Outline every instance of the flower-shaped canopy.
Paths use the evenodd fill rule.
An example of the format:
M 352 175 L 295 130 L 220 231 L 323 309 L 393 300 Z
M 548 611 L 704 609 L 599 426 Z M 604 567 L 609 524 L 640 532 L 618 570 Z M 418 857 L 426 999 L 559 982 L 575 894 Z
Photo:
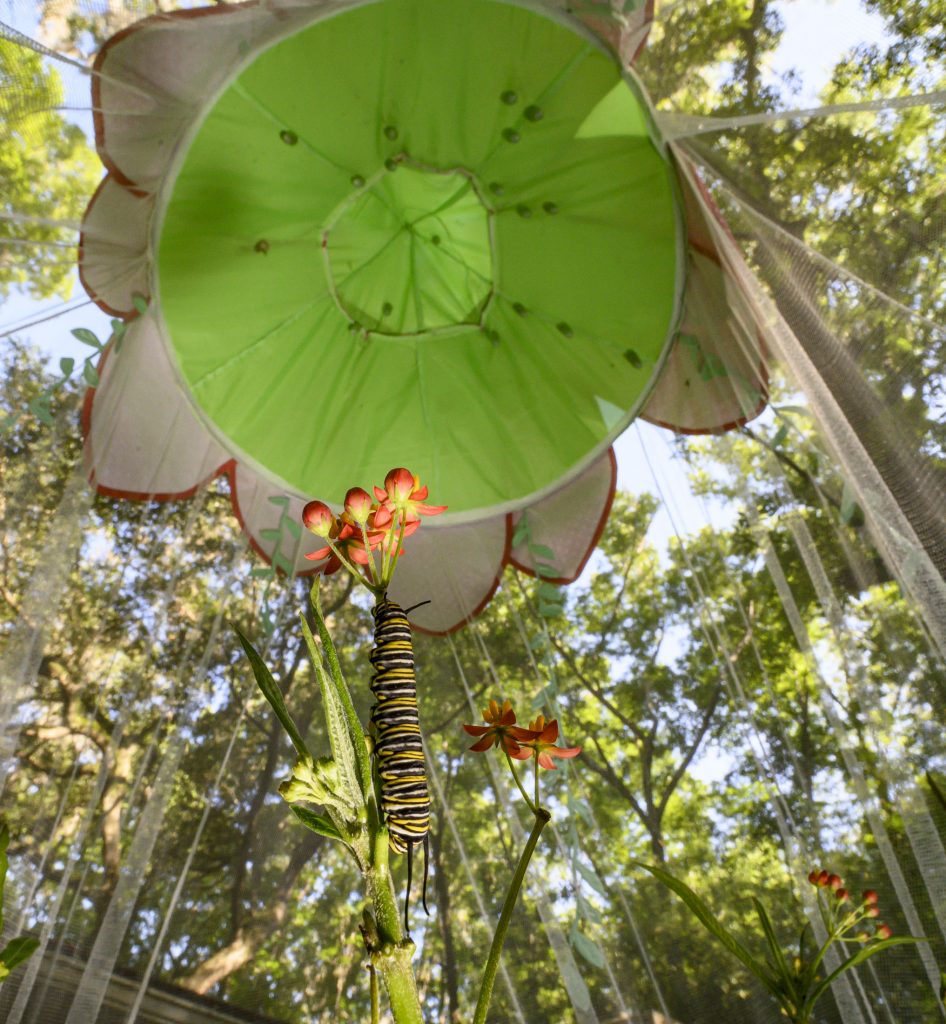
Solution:
M 312 496 L 338 505 L 352 481 L 376 479 L 391 464 L 408 464 L 450 510 L 416 542 L 395 584 L 397 600 L 435 598 L 411 617 L 433 632 L 453 628 L 488 602 L 505 562 L 532 569 L 526 550 L 512 549 L 515 524 L 527 514 L 531 543 L 552 552 L 558 579 L 574 579 L 595 544 L 614 492 L 612 442 L 637 414 L 676 430 L 713 431 L 743 422 L 765 403 L 758 335 L 715 251 L 706 223 L 715 210 L 693 173 L 681 167 L 655 133 L 651 109 L 629 65 L 645 37 L 648 12 L 604 16 L 599 5 L 517 4 L 478 0 L 386 0 L 382 3 L 269 3 L 190 9 L 141 21 L 108 40 L 98 56 L 94 80 L 97 145 L 109 173 L 92 199 L 83 224 L 80 270 L 85 288 L 103 309 L 131 320 L 120 352 L 109 351 L 86 411 L 87 467 L 100 491 L 125 497 L 182 497 L 216 474 L 228 474 L 235 510 L 256 547 L 267 557 L 281 551 L 271 498 L 288 498 L 292 515 Z M 300 570 L 313 541 L 306 537 L 282 557 Z M 134 296 L 148 297 L 147 313 L 137 315 Z

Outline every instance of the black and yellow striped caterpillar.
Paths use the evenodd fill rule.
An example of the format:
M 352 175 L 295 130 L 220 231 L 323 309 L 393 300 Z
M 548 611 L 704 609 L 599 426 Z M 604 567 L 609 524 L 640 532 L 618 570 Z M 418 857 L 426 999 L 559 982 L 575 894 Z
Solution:
M 429 849 L 428 842 L 430 807 L 426 768 L 419 724 L 411 628 L 403 609 L 383 595 L 374 606 L 374 646 L 369 658 L 375 671 L 370 684 L 375 700 L 371 715 L 381 791 L 381 807 L 389 833 L 389 846 L 392 851 L 407 855 L 407 896 L 405 900 L 405 930 L 409 933 L 408 906 L 411 885 L 413 847 L 422 843 L 425 851 L 423 897 L 425 913 Z

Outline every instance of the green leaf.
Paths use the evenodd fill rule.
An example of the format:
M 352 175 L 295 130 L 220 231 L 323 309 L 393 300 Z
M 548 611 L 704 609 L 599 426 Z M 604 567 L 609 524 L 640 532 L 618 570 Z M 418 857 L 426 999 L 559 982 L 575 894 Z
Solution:
M 590 805 L 585 800 L 575 797 L 569 798 L 569 806 L 572 810 L 577 812 L 589 827 L 593 829 L 595 826 L 595 822 Z
M 20 936 L 11 940 L 0 953 L 0 961 L 9 972 L 32 955 L 39 946 L 39 940 L 32 936 Z
M 270 496 L 267 500 L 272 504 L 284 509 L 288 507 L 289 501 L 288 497 L 277 495 L 275 496 Z
M 307 828 L 316 833 L 331 839 L 342 840 L 341 834 L 329 820 L 302 806 L 296 805 L 290 805 L 290 810 Z
M 607 897 L 608 893 L 604 883 L 593 869 L 585 865 L 581 861 L 576 861 L 576 866 L 578 871 L 586 882 L 602 896 Z
M 516 547 L 528 541 L 531 535 L 531 530 L 527 519 L 523 517 L 517 524 L 512 537 L 512 546 Z
M 563 598 L 563 591 L 560 585 L 543 580 L 540 583 L 536 591 L 539 598 L 551 601 L 559 600 Z
M 237 625 L 233 627 L 250 662 L 258 685 L 280 722 L 301 759 L 312 761 L 312 757 L 285 704 L 283 696 L 272 675 L 253 645 Z
M 261 539 L 277 542 L 280 540 L 281 534 L 280 530 L 272 528 L 259 530 Z
M 926 776 L 926 780 L 932 792 L 945 811 L 946 809 L 946 790 L 938 785 L 932 772 L 927 771 Z
M 529 641 L 529 645 L 532 651 L 539 652 L 547 646 L 549 642 L 549 638 L 545 632 L 541 632 Z
M 783 424 L 778 429 L 771 442 L 773 447 L 780 447 L 788 437 L 789 429 L 787 425 Z
M 537 576 L 541 578 L 556 578 L 560 576 L 560 572 L 556 567 L 546 563 L 538 562 L 534 566 L 534 570 Z
M 545 618 L 555 618 L 559 616 L 563 613 L 563 607 L 561 603 L 540 602 L 538 610 L 540 615 Z
M 139 294 L 135 294 L 133 297 L 133 304 L 135 309 L 140 315 L 144 315 L 148 309 L 149 303 L 147 298 Z
M 294 567 L 290 558 L 283 553 L 277 551 L 273 556 L 272 561 L 275 568 L 281 571 L 287 576 L 292 576 Z
M 548 560 L 555 560 L 555 553 L 546 545 L 538 544 L 529 544 L 529 552 L 536 558 L 540 558 Z
M 585 897 L 578 893 L 577 898 L 577 906 L 579 915 L 584 919 L 589 920 L 595 923 L 601 923 L 602 919 L 602 915 L 594 905 L 589 902 Z
M 301 537 L 301 528 L 300 524 L 288 516 L 284 514 L 280 523 L 280 529 L 285 529 L 296 541 Z
M 95 368 L 90 361 L 86 361 L 83 368 L 83 377 L 89 386 L 96 387 L 99 385 L 99 376 Z
M 755 975 L 777 999 L 781 994 L 778 982 L 764 965 L 755 959 L 749 951 L 731 935 L 718 920 L 704 901 L 684 883 L 661 868 L 632 860 L 632 863 L 648 871 L 664 885 L 680 897 L 693 914 L 708 931 L 734 956 Z
M 48 426 L 52 426 L 54 421 L 49 408 L 49 401 L 47 396 L 39 396 L 31 401 L 28 407 L 33 414 L 43 423 Z
M 3 894 L 8 866 L 7 848 L 9 841 L 9 830 L 5 821 L 0 827 L 0 931 L 2 931 L 3 921 Z
M 89 329 L 80 327 L 72 330 L 71 334 L 84 344 L 94 348 L 98 351 L 102 350 L 103 346 L 96 334 Z
M 362 789 L 357 757 L 344 707 L 333 682 L 328 677 L 318 648 L 304 615 L 300 612 L 304 637 L 322 694 L 326 726 L 329 736 L 333 759 L 338 769 L 340 787 L 344 790 L 343 800 L 355 807 L 363 805 L 366 798 Z
M 272 578 L 274 575 L 274 569 L 270 566 L 257 566 L 252 569 L 250 574 L 251 578 Z
M 317 576 L 310 591 L 310 601 L 319 636 L 327 658 L 333 682 L 344 710 L 356 758 L 363 795 L 366 800 L 373 789 L 370 758 L 364 737 L 364 731 L 355 711 L 350 692 L 341 670 L 337 652 L 322 613 L 319 587 L 320 581 Z
M 570 941 L 574 949 L 586 960 L 597 968 L 604 968 L 605 964 L 604 956 L 598 944 L 582 933 L 577 926 L 573 926 L 569 935 Z
M 777 414 L 787 413 L 802 416 L 811 419 L 811 414 L 810 410 L 804 407 L 795 405 L 781 405 L 779 406 L 773 406 L 773 411 Z
M 772 954 L 772 962 L 783 983 L 785 990 L 791 994 L 793 1003 L 797 1002 L 794 981 L 794 976 L 785 959 L 783 951 L 775 934 L 773 926 L 765 908 L 754 895 L 752 901 L 758 915 L 766 941 Z
M 832 972 L 809 993 L 803 1008 L 811 1012 L 820 998 L 835 980 L 844 973 L 885 949 L 898 945 L 928 941 L 924 938 L 917 938 L 910 936 L 897 936 L 886 939 L 870 941 L 862 947 Z
M 75 365 L 75 360 L 70 357 L 64 357 L 60 359 L 60 369 L 64 377 L 67 378 L 71 375 Z
M 840 516 L 842 523 L 847 525 L 851 523 L 859 509 L 855 499 L 854 493 L 847 481 L 845 481 L 842 493 L 840 509 Z

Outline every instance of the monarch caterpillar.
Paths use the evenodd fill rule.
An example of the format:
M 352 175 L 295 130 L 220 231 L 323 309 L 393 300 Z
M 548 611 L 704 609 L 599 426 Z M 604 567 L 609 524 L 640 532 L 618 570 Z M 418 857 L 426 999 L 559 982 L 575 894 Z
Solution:
M 395 853 L 407 855 L 407 895 L 405 901 L 405 930 L 409 932 L 408 905 L 412 875 L 413 846 L 423 843 L 425 855 L 422 903 L 427 914 L 426 895 L 429 852 L 428 840 L 430 805 L 426 769 L 419 724 L 411 628 L 403 609 L 383 595 L 371 610 L 375 621 L 374 644 L 370 657 L 374 672 L 370 685 L 375 701 L 371 714 L 381 791 L 382 810 L 389 833 L 389 846 Z

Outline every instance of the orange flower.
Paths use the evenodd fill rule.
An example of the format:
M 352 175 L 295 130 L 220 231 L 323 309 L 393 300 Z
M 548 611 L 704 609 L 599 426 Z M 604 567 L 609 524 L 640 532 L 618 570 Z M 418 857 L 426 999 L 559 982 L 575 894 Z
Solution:
M 513 738 L 534 752 L 539 766 L 546 769 L 556 769 L 553 758 L 573 758 L 580 753 L 581 747 L 564 748 L 555 746 L 559 731 L 557 720 L 546 721 L 541 713 L 530 725 L 529 729 L 515 728 L 511 730 Z
M 420 485 L 419 478 L 403 467 L 398 467 L 389 471 L 385 478 L 384 489 L 374 486 L 374 493 L 381 505 L 375 515 L 375 525 L 379 528 L 385 528 L 393 519 L 398 523 L 403 516 L 404 523 L 418 522 L 421 515 L 436 515 L 446 510 L 447 506 L 432 506 L 423 504 L 428 495 L 428 488 Z
M 509 699 L 505 700 L 502 706 L 495 700 L 491 699 L 483 712 L 483 719 L 487 722 L 487 726 L 481 726 L 464 724 L 463 728 L 469 735 L 481 738 L 469 748 L 471 751 L 482 752 L 490 749 L 496 742 L 504 752 L 517 759 L 523 760 L 532 756 L 531 751 L 520 746 L 513 737 L 513 732 L 524 732 L 520 729 L 515 729 L 516 716 Z

